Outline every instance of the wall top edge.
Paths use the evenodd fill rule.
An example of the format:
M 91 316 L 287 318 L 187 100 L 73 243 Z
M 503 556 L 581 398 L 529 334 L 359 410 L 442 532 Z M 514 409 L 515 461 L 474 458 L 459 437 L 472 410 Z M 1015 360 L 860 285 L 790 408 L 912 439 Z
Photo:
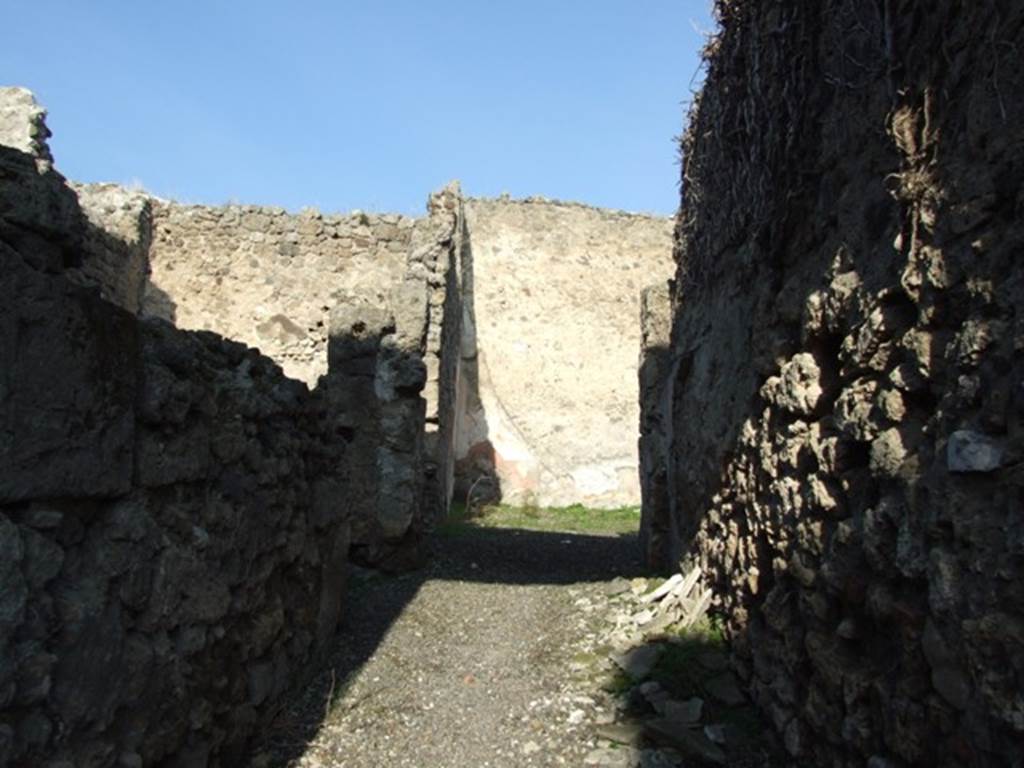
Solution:
M 528 196 L 523 198 L 515 198 L 505 195 L 495 197 L 482 197 L 464 196 L 464 202 L 471 205 L 516 206 L 543 206 L 576 209 L 593 212 L 608 216 L 641 219 L 665 222 L 670 222 L 674 220 L 674 215 L 665 215 L 630 211 L 599 206 L 573 201 L 568 201 L 537 195 Z
M 427 213 L 417 216 L 388 212 L 372 212 L 355 209 L 348 211 L 322 211 L 315 207 L 306 207 L 294 212 L 281 206 L 232 202 L 221 204 L 190 203 L 162 197 L 140 187 L 128 186 L 114 182 L 80 182 L 70 181 L 72 188 L 99 191 L 111 191 L 120 190 L 131 195 L 148 197 L 157 207 L 178 209 L 187 212 L 204 213 L 227 212 L 310 219 L 350 219 L 361 218 L 388 223 L 415 222 L 428 217 Z M 502 195 L 497 197 L 473 196 L 462 196 L 466 205 L 499 207 L 508 206 L 560 208 L 590 212 L 606 217 L 631 219 L 665 223 L 672 222 L 675 216 L 630 211 L 535 195 L 519 198 Z

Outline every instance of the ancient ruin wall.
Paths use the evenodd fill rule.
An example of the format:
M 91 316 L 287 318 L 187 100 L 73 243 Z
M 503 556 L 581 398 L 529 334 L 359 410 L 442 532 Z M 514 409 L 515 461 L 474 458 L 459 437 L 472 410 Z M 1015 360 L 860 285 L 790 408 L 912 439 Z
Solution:
M 70 188 L 41 158 L 0 146 L 0 392 L 0 765 L 241 765 L 249 738 L 269 719 L 285 689 L 300 681 L 329 644 L 341 613 L 349 534 L 346 442 L 336 414 L 319 394 L 283 376 L 279 367 L 256 351 L 208 332 L 185 333 L 160 320 L 144 321 L 102 299 L 95 287 L 81 287 L 75 269 L 88 260 L 82 250 L 95 240 Z
M 800 763 L 823 765 L 1009 766 L 1024 761 L 1024 387 L 1024 59 L 1024 8 L 1020 2 L 788 2 L 718 2 L 723 30 L 712 46 L 707 80 L 684 142 L 683 199 L 678 221 L 671 347 L 661 387 L 644 390 L 667 450 L 645 460 L 645 519 L 678 538 L 663 548 L 703 567 L 733 640 L 736 666 Z M 659 476 L 668 492 L 658 499 Z
M 642 493 L 640 543 L 644 561 L 651 567 L 664 572 L 672 571 L 679 563 L 681 536 L 674 516 L 670 514 L 667 475 L 664 459 L 667 448 L 670 426 L 665 416 L 671 411 L 664 399 L 667 388 L 663 385 L 671 375 L 672 357 L 670 350 L 671 326 L 671 282 L 666 281 L 649 287 L 641 293 L 641 352 L 638 376 L 640 408 L 640 437 L 638 442 L 639 472 Z
M 425 404 L 424 449 L 426 453 L 424 499 L 424 513 L 436 521 L 447 515 L 453 497 L 456 457 L 456 439 L 463 416 L 459 394 L 463 389 L 462 356 L 465 282 L 471 256 L 466 246 L 466 226 L 462 195 L 458 183 L 454 182 L 428 198 L 428 217 L 417 221 L 414 229 L 410 259 L 410 276 L 421 276 L 427 287 L 427 322 L 424 355 L 427 376 L 424 391 Z
M 382 568 L 401 570 L 422 562 L 424 536 L 447 513 L 454 462 L 451 437 L 455 423 L 455 394 L 458 386 L 459 344 L 461 302 L 458 249 L 463 225 L 458 184 L 453 184 L 430 196 L 427 217 L 417 221 L 405 274 L 401 280 L 390 287 L 384 303 L 351 302 L 338 305 L 331 313 L 330 371 L 321 381 L 347 429 L 354 432 L 350 463 L 357 488 L 353 494 L 353 559 Z
M 139 189 L 129 189 L 113 184 L 72 184 L 86 221 L 83 257 L 79 265 L 67 273 L 68 277 L 79 284 L 96 288 L 103 299 L 137 315 L 141 312 L 149 273 L 149 258 L 152 235 L 152 198 Z
M 30 90 L 16 86 L 0 86 L 0 145 L 15 149 L 34 159 L 41 173 L 52 169 L 53 159 L 47 140 L 51 135 L 46 125 L 46 111 L 36 100 Z
M 463 492 L 480 473 L 495 467 L 503 500 L 555 505 L 579 503 L 600 507 L 638 503 L 636 371 L 640 340 L 637 322 L 641 289 L 650 282 L 667 278 L 671 270 L 671 220 L 543 200 L 469 199 L 465 204 L 472 279 L 467 281 L 468 330 L 465 348 L 466 404 L 457 444 Z
M 211 330 L 256 347 L 280 364 L 286 374 L 314 386 L 318 377 L 327 371 L 327 344 L 330 309 L 338 303 L 363 300 L 383 305 L 389 289 L 404 276 L 413 220 L 394 214 L 323 215 L 311 209 L 294 216 L 279 208 L 232 205 L 220 207 L 182 205 L 154 200 L 152 244 L 149 253 L 149 273 L 142 313 L 167 319 L 182 328 Z
M 181 326 L 211 330 L 256 345 L 289 373 L 313 387 L 329 371 L 333 403 L 361 447 L 352 479 L 362 487 L 353 504 L 355 553 L 360 561 L 380 566 L 408 564 L 430 522 L 445 515 L 451 495 L 461 319 L 461 233 L 464 228 L 457 182 L 430 196 L 427 216 L 416 220 L 394 215 L 323 216 L 310 210 L 293 217 L 280 209 L 245 206 L 206 207 L 177 205 L 113 185 L 75 186 L 87 219 L 85 257 L 68 275 L 78 283 L 98 289 L 103 297 L 141 316 L 162 318 Z M 396 395 L 390 379 L 418 366 L 427 372 L 415 389 L 405 380 Z M 330 351 L 330 337 L 339 333 L 366 340 L 352 350 L 343 344 L 335 354 Z M 420 434 L 413 443 L 399 437 L 402 432 Z M 394 456 L 379 452 L 401 444 Z

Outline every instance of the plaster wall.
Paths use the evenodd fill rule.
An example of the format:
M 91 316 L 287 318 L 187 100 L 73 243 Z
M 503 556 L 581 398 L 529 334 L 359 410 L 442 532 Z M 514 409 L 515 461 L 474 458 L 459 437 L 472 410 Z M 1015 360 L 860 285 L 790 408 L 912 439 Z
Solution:
M 463 360 L 468 386 L 466 407 L 457 441 L 461 490 L 466 491 L 475 478 L 493 469 L 502 499 L 514 503 L 535 503 L 543 506 L 579 503 L 602 507 L 639 503 L 636 376 L 640 344 L 640 291 L 649 282 L 667 279 L 671 273 L 672 220 L 533 198 L 524 200 L 469 199 L 465 202 L 468 248 L 472 256 L 471 300 Z

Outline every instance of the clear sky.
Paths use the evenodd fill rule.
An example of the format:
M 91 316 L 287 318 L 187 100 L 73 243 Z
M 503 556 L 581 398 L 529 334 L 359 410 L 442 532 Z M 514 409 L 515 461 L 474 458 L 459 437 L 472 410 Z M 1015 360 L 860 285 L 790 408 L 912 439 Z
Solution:
M 677 206 L 679 165 L 674 137 L 681 133 L 685 109 L 700 80 L 698 53 L 712 24 L 708 0 L 407 0 L 235 2 L 178 0 L 38 0 L 9 3 L 4 11 L 5 39 L 0 49 L 0 84 L 25 85 L 47 107 L 57 168 L 72 180 L 139 183 L 155 194 L 188 202 L 219 204 L 232 201 L 340 211 L 354 209 L 420 214 L 429 191 L 455 178 L 474 196 L 538 195 L 630 210 L 670 214 Z

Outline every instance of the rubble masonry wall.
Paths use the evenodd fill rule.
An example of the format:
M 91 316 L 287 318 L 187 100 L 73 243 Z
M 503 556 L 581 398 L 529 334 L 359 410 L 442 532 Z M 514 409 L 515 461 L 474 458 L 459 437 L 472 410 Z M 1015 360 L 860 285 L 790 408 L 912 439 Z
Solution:
M 670 293 L 652 294 L 644 401 L 644 539 L 652 562 L 701 565 L 732 638 L 735 665 L 799 762 L 820 765 L 1012 766 L 1024 759 L 1024 474 L 1024 261 L 1024 67 L 1016 52 L 1024 41 L 1022 3 L 933 3 L 788 0 L 780 3 L 718 2 L 722 31 L 709 49 L 709 72 L 684 140 L 683 192 L 676 233 L 676 276 Z

